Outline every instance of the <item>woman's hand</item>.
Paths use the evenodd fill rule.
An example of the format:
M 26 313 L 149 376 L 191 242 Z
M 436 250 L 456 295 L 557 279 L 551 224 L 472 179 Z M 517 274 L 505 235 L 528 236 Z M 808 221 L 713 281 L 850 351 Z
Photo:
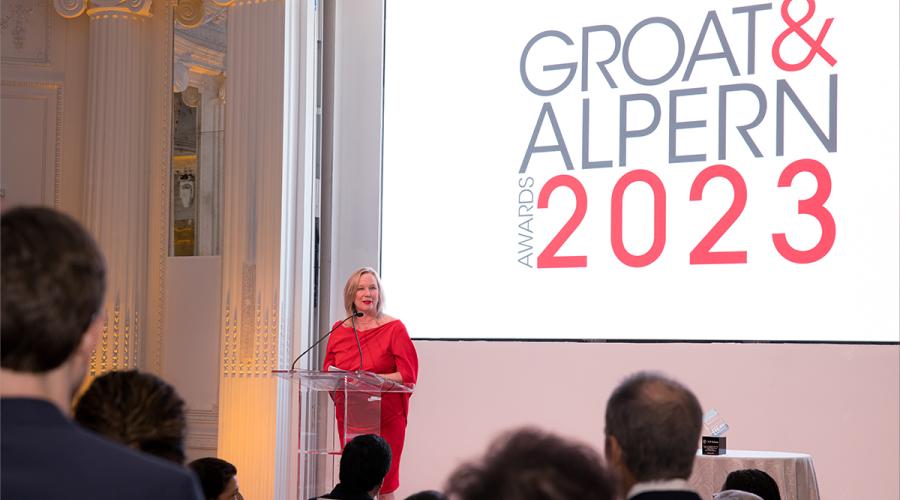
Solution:
M 402 376 L 399 371 L 387 374 L 378 374 L 383 378 L 402 384 L 403 382 Z

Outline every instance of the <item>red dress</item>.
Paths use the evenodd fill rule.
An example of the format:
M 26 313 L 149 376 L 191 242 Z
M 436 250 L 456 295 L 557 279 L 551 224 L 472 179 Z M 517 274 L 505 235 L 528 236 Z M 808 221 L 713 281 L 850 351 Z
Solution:
M 400 320 L 393 320 L 378 327 L 358 332 L 363 355 L 363 365 L 361 369 L 378 374 L 400 373 L 404 384 L 415 384 L 418 371 L 418 360 L 416 351 L 404 325 Z M 384 393 L 382 397 L 381 418 L 381 435 L 392 448 L 392 462 L 381 489 L 381 493 L 391 493 L 399 487 L 399 464 L 404 442 L 410 394 L 406 393 Z M 359 351 L 352 328 L 339 325 L 329 339 L 323 367 L 327 371 L 331 365 L 344 370 L 353 371 L 360 369 Z M 337 409 L 338 427 L 342 444 L 344 440 L 342 416 L 343 412 Z

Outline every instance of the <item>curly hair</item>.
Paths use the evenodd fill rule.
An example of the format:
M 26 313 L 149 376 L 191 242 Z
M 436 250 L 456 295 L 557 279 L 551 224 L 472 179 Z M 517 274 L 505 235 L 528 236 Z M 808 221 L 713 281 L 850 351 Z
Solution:
M 451 474 L 446 491 L 451 497 L 466 500 L 610 500 L 617 498 L 617 484 L 598 453 L 587 445 L 568 441 L 554 435 L 539 430 L 526 428 L 503 435 L 492 443 L 484 459 L 479 463 L 465 464 Z
M 76 404 L 74 418 L 83 427 L 128 446 L 182 465 L 185 459 L 184 444 L 186 425 L 184 402 L 173 387 L 154 375 L 133 370 L 109 372 L 95 379 Z

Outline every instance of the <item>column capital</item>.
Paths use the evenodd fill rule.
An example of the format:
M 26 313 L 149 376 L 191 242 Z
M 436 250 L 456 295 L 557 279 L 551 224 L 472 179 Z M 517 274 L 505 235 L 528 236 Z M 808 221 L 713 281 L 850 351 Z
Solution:
M 100 13 L 118 13 L 135 15 L 149 17 L 151 8 L 152 0 L 53 0 L 54 7 L 58 14 L 65 18 L 76 18 L 86 11 L 89 16 Z
M 177 21 L 186 28 L 193 28 L 201 25 L 204 20 L 204 5 L 203 0 L 180 0 L 176 3 L 174 14 Z

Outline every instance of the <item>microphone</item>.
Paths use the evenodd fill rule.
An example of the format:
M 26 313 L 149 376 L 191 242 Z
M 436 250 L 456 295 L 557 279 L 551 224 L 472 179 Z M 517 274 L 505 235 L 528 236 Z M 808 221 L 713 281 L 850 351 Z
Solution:
M 293 360 L 290 370 L 293 371 L 296 364 L 300 359 L 335 331 L 337 327 L 341 325 L 348 319 L 359 317 L 363 316 L 363 313 L 354 311 L 351 315 L 339 322 L 330 330 L 326 334 L 321 337 L 307 349 Z M 357 338 L 357 343 L 359 343 L 358 336 Z M 355 325 L 354 327 L 354 334 L 355 332 Z
M 359 336 L 357 330 L 355 323 L 355 317 L 362 317 L 364 313 L 356 312 L 354 316 L 351 316 L 351 323 L 357 344 L 358 348 L 360 364 L 359 365 L 359 370 L 362 371 L 363 369 L 363 358 Z M 355 305 L 354 310 L 355 312 Z

